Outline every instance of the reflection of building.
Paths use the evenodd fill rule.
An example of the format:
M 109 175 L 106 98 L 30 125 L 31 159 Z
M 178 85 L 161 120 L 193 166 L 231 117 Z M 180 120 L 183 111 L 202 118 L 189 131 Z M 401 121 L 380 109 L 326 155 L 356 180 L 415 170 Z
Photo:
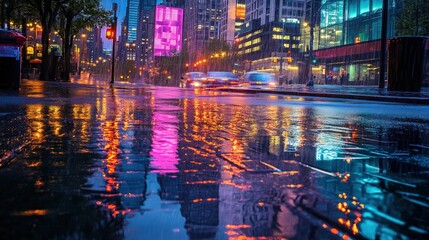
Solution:
M 178 178 L 180 189 L 181 211 L 186 220 L 186 226 L 190 239 L 215 239 L 218 232 L 219 218 L 219 186 L 218 181 L 220 177 L 218 157 L 211 151 L 220 147 L 222 143 L 220 139 L 215 137 L 214 133 L 221 130 L 222 126 L 219 122 L 223 117 L 212 112 L 217 104 L 212 104 L 196 99 L 192 100 L 186 100 L 183 104 L 183 119 L 179 119 L 183 124 L 183 129 L 180 131 L 183 137 L 179 139 L 179 156 L 181 160 L 178 166 L 180 173 Z M 208 116 L 211 120 L 207 121 Z

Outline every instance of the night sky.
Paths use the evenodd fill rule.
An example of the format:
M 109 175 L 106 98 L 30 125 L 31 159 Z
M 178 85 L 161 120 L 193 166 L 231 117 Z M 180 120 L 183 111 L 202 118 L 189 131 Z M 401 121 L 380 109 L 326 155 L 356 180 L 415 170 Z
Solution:
M 102 6 L 107 10 L 111 10 L 112 8 L 112 3 L 114 2 L 118 3 L 118 9 L 117 13 L 118 21 L 118 28 L 116 29 L 120 29 L 120 26 L 125 15 L 126 10 L 127 0 L 102 0 Z M 103 42 L 104 48 L 111 49 L 112 47 L 112 41 L 108 40 L 104 37 L 105 35 L 105 28 L 103 28 L 102 32 Z
M 118 3 L 118 10 L 117 14 L 118 20 L 118 28 L 116 29 L 120 29 L 121 24 L 123 19 L 125 15 L 127 4 L 127 0 L 101 0 L 102 6 L 107 10 L 111 10 L 112 8 L 112 3 L 114 2 Z M 105 28 L 103 28 L 102 32 L 103 42 L 104 48 L 111 49 L 112 45 L 112 41 L 108 40 L 104 37 L 105 35 Z M 159 4 L 163 1 L 161 0 L 157 0 L 157 4 Z

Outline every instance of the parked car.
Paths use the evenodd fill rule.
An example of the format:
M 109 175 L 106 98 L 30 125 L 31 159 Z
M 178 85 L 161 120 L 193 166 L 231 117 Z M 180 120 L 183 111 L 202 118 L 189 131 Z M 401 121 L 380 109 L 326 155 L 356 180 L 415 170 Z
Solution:
M 207 73 L 207 77 L 205 81 L 203 81 L 205 86 L 210 87 L 234 86 L 236 86 L 239 84 L 239 80 L 237 75 L 231 72 L 221 71 L 211 71 Z
M 267 87 L 274 88 L 278 85 L 274 75 L 269 73 L 252 71 L 253 72 L 247 72 L 244 76 L 243 84 L 242 85 L 246 87 L 255 88 Z
M 187 72 L 182 76 L 180 84 L 180 87 L 185 88 L 191 88 L 202 87 L 202 83 L 205 79 L 206 81 L 206 74 L 202 72 Z

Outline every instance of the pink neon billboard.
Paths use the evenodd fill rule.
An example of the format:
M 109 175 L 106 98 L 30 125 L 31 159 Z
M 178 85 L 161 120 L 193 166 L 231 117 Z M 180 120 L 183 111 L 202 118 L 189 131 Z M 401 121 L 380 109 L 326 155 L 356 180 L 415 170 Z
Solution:
M 182 31 L 183 13 L 183 9 L 179 8 L 170 7 L 164 6 L 156 6 L 156 17 L 155 21 L 154 42 L 154 56 L 168 56 L 173 51 L 180 51 L 182 47 Z

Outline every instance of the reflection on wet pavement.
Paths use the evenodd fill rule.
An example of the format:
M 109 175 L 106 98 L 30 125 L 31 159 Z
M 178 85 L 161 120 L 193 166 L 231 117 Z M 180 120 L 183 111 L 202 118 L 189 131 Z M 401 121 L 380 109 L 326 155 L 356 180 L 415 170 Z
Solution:
M 30 82 L 25 85 L 19 96 L 6 96 L 14 101 L 0 103 L 0 220 L 0 237 L 7 239 L 50 239 L 61 238 L 100 239 L 265 239 L 428 239 L 429 198 L 428 183 L 429 137 L 428 110 L 420 106 L 412 106 L 347 103 L 311 102 L 304 99 L 273 96 L 254 96 L 207 91 L 192 91 L 172 88 L 130 87 L 110 88 L 96 85 L 80 86 L 72 84 Z

